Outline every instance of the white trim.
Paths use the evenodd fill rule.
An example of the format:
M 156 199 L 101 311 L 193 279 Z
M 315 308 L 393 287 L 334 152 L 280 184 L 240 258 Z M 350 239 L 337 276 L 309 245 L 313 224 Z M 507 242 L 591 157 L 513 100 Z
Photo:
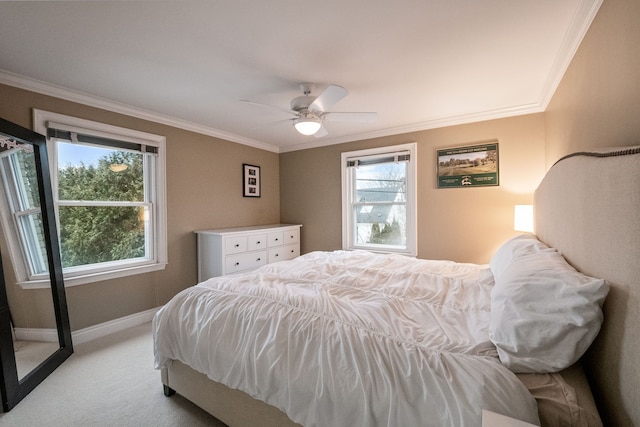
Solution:
M 107 281 L 117 278 L 163 270 L 166 268 L 167 262 L 162 263 L 149 264 L 130 267 L 114 270 L 90 273 L 74 276 L 64 275 L 64 282 L 65 288 L 80 285 L 92 283 L 99 281 Z M 48 279 L 36 279 L 16 282 L 22 289 L 46 289 L 50 288 L 50 280 Z
M 279 152 L 282 153 L 320 147 L 345 143 L 355 141 L 389 136 L 478 122 L 544 112 L 548 106 L 559 85 L 602 4 L 604 0 L 581 0 L 577 8 L 550 70 L 537 102 L 519 105 L 492 110 L 441 118 L 436 118 L 422 122 L 341 137 L 324 139 L 282 147 Z
M 418 123 L 333 138 L 324 138 L 305 143 L 299 143 L 281 147 L 187 121 L 163 115 L 84 93 L 23 76 L 4 70 L 0 69 L 0 83 L 26 90 L 130 116 L 229 141 L 276 153 L 282 153 L 345 143 L 355 141 L 421 131 L 457 125 L 543 112 L 548 102 L 553 93 L 543 93 L 542 101 L 476 113 L 465 114 L 443 118 L 436 118 Z M 549 85 L 547 92 L 557 86 Z M 559 82 L 562 77 L 555 79 Z M 597 10 L 594 6 L 594 15 Z
M 74 346 L 88 341 L 109 335 L 113 333 L 149 322 L 151 322 L 155 314 L 161 307 L 158 307 L 148 310 L 96 325 L 82 329 L 72 333 L 72 339 Z
M 301 143 L 290 146 L 281 147 L 279 152 L 282 153 L 345 143 L 350 142 L 398 135 L 458 125 L 511 117 L 544 112 L 545 107 L 538 103 L 533 103 L 525 105 L 510 107 L 477 113 L 463 114 L 456 116 L 434 119 L 418 123 L 394 127 L 340 137 L 316 140 L 306 143 Z
M 365 249 L 373 252 L 388 253 L 398 253 L 416 257 L 417 253 L 417 207 L 418 203 L 417 194 L 417 142 L 406 144 L 359 150 L 341 153 L 342 215 L 342 248 L 346 250 L 355 249 Z M 353 234 L 351 216 L 351 203 L 352 185 L 346 159 L 399 152 L 407 150 L 410 154 L 410 160 L 407 169 L 407 194 L 406 211 L 407 235 L 406 250 L 391 249 L 385 250 L 379 244 L 375 247 L 353 245 L 351 241 Z
M 71 269 L 64 272 L 65 287 L 79 285 L 161 270 L 165 268 L 168 262 L 167 233 L 166 176 L 166 137 L 139 131 L 36 109 L 33 109 L 35 131 L 42 134 L 47 134 L 47 123 L 54 121 L 73 129 L 81 128 L 89 133 L 94 131 L 119 138 L 128 136 L 137 142 L 158 148 L 158 153 L 153 156 L 155 165 L 149 172 L 153 174 L 152 183 L 154 194 L 153 204 L 155 209 L 153 225 L 151 232 L 153 258 L 131 262 L 123 261 L 101 264 L 97 267 Z M 25 289 L 38 289 L 51 287 L 48 278 L 41 276 L 30 277 L 23 252 L 15 229 L 9 221 L 11 212 L 3 204 L 0 208 L 2 226 L 7 236 L 7 241 L 18 284 Z M 51 170 L 57 170 L 55 151 L 55 145 L 48 138 L 47 145 L 49 152 L 49 166 Z M 54 190 L 54 204 L 58 203 L 55 191 L 57 174 L 52 174 L 52 186 Z M 4 190 L 0 188 L 0 196 L 4 195 Z M 118 203 L 111 203 L 107 205 L 118 205 Z
M 148 310 L 82 329 L 72 333 L 72 341 L 74 346 L 133 327 L 141 325 L 152 321 L 155 314 L 161 307 L 158 307 Z M 47 342 L 58 342 L 57 330 L 53 329 L 14 328 L 15 338 L 18 340 Z
M 13 328 L 15 340 L 22 341 L 52 342 L 58 342 L 58 335 L 56 329 L 48 329 L 40 328 L 36 329 L 32 328 Z
M 583 0 L 580 1 L 557 55 L 543 87 L 540 97 L 540 105 L 543 111 L 547 108 L 554 94 L 565 74 L 573 58 L 604 0 Z
M 339 144 L 349 142 L 382 137 L 483 121 L 544 112 L 566 72 L 576 52 L 602 4 L 604 0 L 580 0 L 573 17 L 540 93 L 538 100 L 530 103 L 486 111 L 441 118 L 435 118 L 423 122 L 334 138 L 322 138 L 314 141 L 298 143 L 281 147 L 176 118 L 145 110 L 38 80 L 0 69 L 0 83 L 43 94 L 151 121 L 253 147 L 277 153 L 282 153 Z
M 176 128 L 194 132 L 272 152 L 279 153 L 279 147 L 262 142 L 191 122 L 164 115 L 125 104 L 106 99 L 27 77 L 0 69 L 0 83 L 38 93 L 121 114 L 170 126 Z
M 416 132 L 445 127 L 544 112 L 566 72 L 576 52 L 602 4 L 604 0 L 580 0 L 568 29 L 537 100 L 529 103 L 475 113 L 470 113 L 447 117 L 437 117 L 422 122 L 332 138 L 322 138 L 280 147 L 216 129 L 137 108 L 23 76 L 4 70 L 0 70 L 0 83 L 43 94 L 167 125 L 277 153 L 284 153 L 394 135 Z

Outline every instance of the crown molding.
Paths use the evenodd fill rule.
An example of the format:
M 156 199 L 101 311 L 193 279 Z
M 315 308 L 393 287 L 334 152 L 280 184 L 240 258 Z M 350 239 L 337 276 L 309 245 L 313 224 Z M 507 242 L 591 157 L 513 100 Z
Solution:
M 418 123 L 341 137 L 325 139 L 280 148 L 281 153 L 313 148 L 361 140 L 370 139 L 457 125 L 543 112 L 545 111 L 570 64 L 574 56 L 604 0 L 582 0 L 578 5 L 551 68 L 546 81 L 540 93 L 538 102 L 523 105 L 471 114 L 464 114 L 456 116 L 441 118 Z
M 591 25 L 604 0 L 582 0 L 579 4 L 565 35 L 561 45 L 540 95 L 540 104 L 545 111 L 565 74 L 569 66 L 583 39 Z
M 256 140 L 243 137 L 206 126 L 164 115 L 88 94 L 38 80 L 0 69 L 0 83 L 26 90 L 109 111 L 185 130 L 268 151 L 280 153 L 279 147 Z
M 541 90 L 538 102 L 501 109 L 482 112 L 435 119 L 423 122 L 334 138 L 322 138 L 310 142 L 280 147 L 220 130 L 109 100 L 23 76 L 0 69 L 0 83 L 90 106 L 178 128 L 276 153 L 288 152 L 375 138 L 433 129 L 437 128 L 535 113 L 544 112 L 549 104 L 582 41 L 604 0 L 581 0 L 577 7 L 544 85 Z
M 544 112 L 544 108 L 538 103 L 534 103 L 524 105 L 470 114 L 464 114 L 456 116 L 441 118 L 408 125 L 388 128 L 375 131 L 356 134 L 334 138 L 324 139 L 307 143 L 298 144 L 291 146 L 285 146 L 280 148 L 281 153 L 313 148 L 350 142 L 410 133 L 452 126 L 504 118 L 522 115 Z

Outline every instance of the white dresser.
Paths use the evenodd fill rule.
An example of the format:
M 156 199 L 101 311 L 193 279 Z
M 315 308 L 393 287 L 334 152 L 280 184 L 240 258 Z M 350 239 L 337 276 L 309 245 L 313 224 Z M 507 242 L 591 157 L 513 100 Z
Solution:
M 222 229 L 202 230 L 194 231 L 197 235 L 198 255 L 198 282 L 217 276 L 251 270 L 266 264 L 294 258 L 300 255 L 300 225 L 274 224 L 261 226 L 241 227 Z

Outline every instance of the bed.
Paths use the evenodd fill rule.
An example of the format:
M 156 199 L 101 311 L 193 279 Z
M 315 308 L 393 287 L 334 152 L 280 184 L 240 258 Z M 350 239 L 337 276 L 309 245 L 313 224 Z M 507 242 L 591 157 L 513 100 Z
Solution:
M 640 231 L 636 210 L 640 206 L 639 149 L 604 153 L 582 153 L 564 158 L 551 168 L 534 196 L 536 235 L 515 236 L 498 250 L 488 266 L 412 259 L 398 255 L 384 256 L 361 251 L 310 252 L 294 260 L 268 265 L 249 273 L 214 278 L 181 292 L 156 314 L 153 325 L 155 360 L 168 396 L 177 391 L 228 425 L 349 425 L 388 425 L 481 426 L 483 409 L 539 425 L 632 425 L 639 422 L 637 340 L 630 325 L 637 324 Z M 601 414 L 596 410 L 589 383 Z

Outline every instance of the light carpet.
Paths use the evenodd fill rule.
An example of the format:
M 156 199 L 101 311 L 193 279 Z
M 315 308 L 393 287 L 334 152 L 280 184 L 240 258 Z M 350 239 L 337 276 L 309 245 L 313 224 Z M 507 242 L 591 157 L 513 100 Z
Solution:
M 19 426 L 23 427 L 56 426 L 210 426 L 221 427 L 225 425 L 179 395 L 164 397 L 159 371 L 153 368 L 153 342 L 150 322 L 98 339 L 78 345 L 74 350 L 74 354 L 8 413 L 0 413 L 0 426 Z

